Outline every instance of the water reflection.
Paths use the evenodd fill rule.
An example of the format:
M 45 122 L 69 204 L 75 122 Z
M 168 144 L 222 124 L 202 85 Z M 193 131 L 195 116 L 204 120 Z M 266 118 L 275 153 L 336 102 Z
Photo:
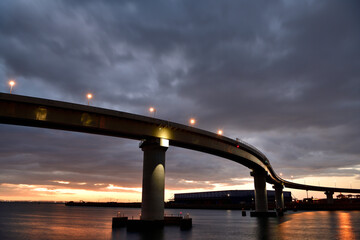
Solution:
M 257 218 L 257 232 L 256 230 L 257 235 L 256 239 L 263 240 L 272 239 L 271 235 L 269 231 L 269 219 L 267 218 Z
M 339 239 L 355 239 L 355 235 L 353 229 L 352 223 L 351 221 L 351 217 L 349 212 L 337 212 L 337 216 L 339 228 L 338 229 Z
M 55 240 L 72 239 L 80 240 L 97 239 L 120 239 L 137 240 L 158 239 L 162 240 L 173 239 L 190 240 L 194 239 L 199 240 L 215 240 L 220 239 L 235 240 L 242 239 L 246 240 L 275 239 L 285 240 L 322 239 L 360 239 L 360 211 L 346 212 L 342 211 L 332 212 L 323 211 L 313 212 L 287 212 L 283 218 L 251 218 L 248 211 L 246 216 L 242 216 L 242 211 L 204 210 L 198 210 L 194 209 L 181 211 L 190 213 L 193 218 L 193 228 L 188 231 L 182 231 L 178 226 L 166 227 L 162 230 L 154 232 L 129 232 L 126 228 L 112 229 L 111 220 L 119 210 L 129 217 L 138 216 L 140 209 L 126 209 L 67 207 L 63 205 L 45 204 L 20 204 L 0 203 L 0 239 L 9 239 L 16 240 L 29 239 L 44 240 L 51 239 Z M 176 214 L 181 210 L 166 210 L 168 214 Z

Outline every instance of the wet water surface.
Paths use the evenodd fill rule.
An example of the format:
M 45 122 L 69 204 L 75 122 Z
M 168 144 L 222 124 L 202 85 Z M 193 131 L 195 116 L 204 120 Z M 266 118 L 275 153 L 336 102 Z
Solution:
M 263 219 L 250 217 L 248 212 L 244 218 L 239 210 L 190 210 L 166 209 L 167 214 L 189 213 L 193 220 L 193 229 L 182 232 L 178 226 L 166 227 L 162 230 L 150 233 L 139 233 L 129 232 L 125 229 L 112 229 L 112 218 L 119 212 L 129 217 L 139 218 L 140 209 L 121 208 L 68 207 L 61 204 L 10 203 L 0 203 L 0 239 L 5 240 L 35 239 L 39 240 L 52 239 L 56 240 L 71 239 L 81 240 L 90 239 L 192 239 L 292 239 L 360 239 L 360 211 L 344 211 L 294 212 L 287 212 L 284 217 Z

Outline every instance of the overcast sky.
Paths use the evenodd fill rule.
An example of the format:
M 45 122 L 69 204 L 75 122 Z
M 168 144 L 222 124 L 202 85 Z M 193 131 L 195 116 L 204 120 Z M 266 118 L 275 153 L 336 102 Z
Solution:
M 87 104 L 86 92 L 94 93 L 91 105 L 149 116 L 148 106 L 156 106 L 156 117 L 185 124 L 191 116 L 197 119 L 196 127 L 214 132 L 221 127 L 226 137 L 243 139 L 260 149 L 269 159 L 276 172 L 281 173 L 285 179 L 316 185 L 360 188 L 360 2 L 355 0 L 263 1 L 94 1 L 1 0 L 0 8 L 0 91 L 9 92 L 9 78 L 17 81 L 12 93 L 83 104 Z M 106 200 L 141 200 L 142 166 L 142 154 L 137 141 L 93 135 L 6 125 L 0 125 L 0 199 Z M 166 168 L 167 199 L 175 192 L 254 188 L 247 167 L 218 157 L 172 147 L 167 151 Z

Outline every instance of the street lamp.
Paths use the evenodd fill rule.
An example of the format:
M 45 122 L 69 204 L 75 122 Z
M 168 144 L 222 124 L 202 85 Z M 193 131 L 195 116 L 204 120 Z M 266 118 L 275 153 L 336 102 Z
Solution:
M 149 110 L 149 112 L 153 114 L 153 117 L 155 117 L 156 109 L 154 107 L 150 107 Z
M 217 132 L 218 135 L 222 135 L 223 133 L 223 132 L 220 128 Z
M 88 106 L 90 103 L 91 98 L 92 100 L 93 95 L 90 93 L 88 93 L 87 96 L 88 102 Z
M 189 121 L 190 124 L 193 125 L 196 123 L 196 120 L 193 118 L 192 117 Z
M 9 80 L 10 90 L 10 95 L 12 93 L 12 89 L 15 84 L 15 81 L 11 80 L 10 82 Z

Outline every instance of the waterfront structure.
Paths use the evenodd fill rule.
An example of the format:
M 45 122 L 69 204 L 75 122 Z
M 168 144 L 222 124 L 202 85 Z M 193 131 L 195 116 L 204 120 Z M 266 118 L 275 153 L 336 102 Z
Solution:
M 217 205 L 237 205 L 252 206 L 255 201 L 255 190 L 227 190 L 225 191 L 216 191 L 202 192 L 186 193 L 182 193 L 174 194 L 174 203 L 185 204 L 202 204 L 214 206 Z M 275 201 L 275 190 L 267 190 L 266 194 L 268 201 L 268 203 L 274 205 Z M 291 191 L 283 191 L 284 200 L 284 204 L 293 202 L 292 201 Z
M 283 198 L 283 187 L 325 192 L 330 202 L 334 192 L 351 193 L 360 193 L 360 189 L 337 188 L 314 186 L 294 183 L 283 179 L 275 172 L 266 156 L 253 146 L 242 141 L 228 138 L 219 133 L 213 133 L 185 125 L 158 119 L 122 112 L 89 106 L 10 94 L 0 93 L 0 123 L 65 130 L 89 133 L 141 140 L 140 147 L 144 153 L 143 177 L 147 180 L 143 182 L 142 219 L 148 221 L 163 220 L 163 208 L 165 152 L 170 145 L 194 150 L 214 155 L 228 159 L 243 165 L 251 169 L 251 174 L 254 178 L 255 192 L 255 211 L 261 215 L 266 215 L 268 203 L 266 186 L 266 182 L 272 184 L 275 190 L 275 196 L 278 208 L 284 207 Z

